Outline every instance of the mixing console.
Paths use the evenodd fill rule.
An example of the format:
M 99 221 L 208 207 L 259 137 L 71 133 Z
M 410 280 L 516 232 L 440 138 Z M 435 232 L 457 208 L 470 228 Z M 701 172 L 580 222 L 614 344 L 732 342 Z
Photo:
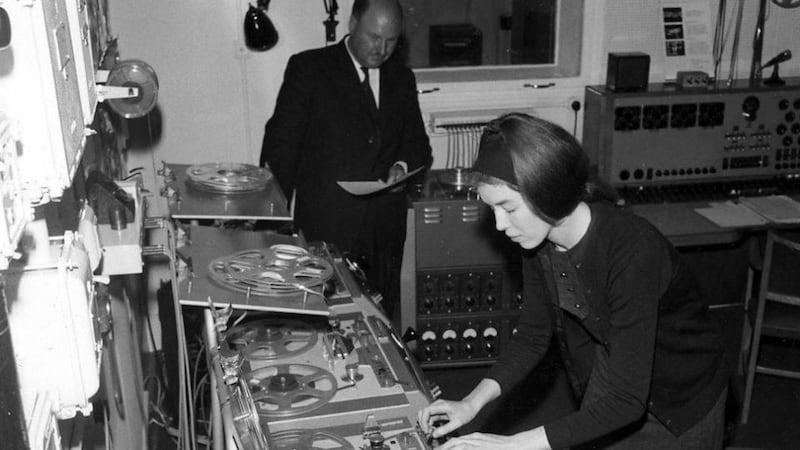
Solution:
M 586 87 L 583 144 L 597 168 L 601 179 L 617 189 L 624 198 L 632 202 L 667 202 L 689 200 L 721 199 L 739 196 L 797 192 L 797 175 L 800 171 L 800 80 L 790 78 L 785 86 L 754 86 L 741 82 L 730 87 L 712 86 L 707 89 L 682 90 L 667 84 L 651 84 L 646 92 L 628 93 L 612 92 L 601 86 Z

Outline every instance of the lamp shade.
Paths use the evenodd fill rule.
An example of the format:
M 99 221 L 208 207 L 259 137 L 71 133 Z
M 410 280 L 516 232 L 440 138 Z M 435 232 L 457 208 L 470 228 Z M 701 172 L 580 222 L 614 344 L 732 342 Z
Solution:
M 256 7 L 251 4 L 245 16 L 244 23 L 245 42 L 248 48 L 258 51 L 265 51 L 270 49 L 275 46 L 278 41 L 278 34 L 272 22 L 268 16 L 265 8 L 260 7 Z
M 11 38 L 11 26 L 9 16 L 4 8 L 0 7 L 0 50 L 10 45 Z

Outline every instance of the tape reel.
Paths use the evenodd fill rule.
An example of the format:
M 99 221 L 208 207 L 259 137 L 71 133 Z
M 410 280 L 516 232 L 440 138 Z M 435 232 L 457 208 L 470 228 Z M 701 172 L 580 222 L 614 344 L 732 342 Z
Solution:
M 277 446 L 277 450 L 315 450 L 319 449 L 340 450 L 355 450 L 355 448 L 344 438 L 332 433 L 318 430 L 308 430 L 298 429 L 296 430 L 286 430 L 271 434 L 272 441 Z
M 236 436 L 241 442 L 241 448 L 246 448 L 261 449 L 269 447 L 264 431 L 259 422 L 259 417 L 249 389 L 241 380 L 235 383 L 232 387 L 232 391 L 230 395 L 230 403 Z
M 151 111 L 156 105 L 159 86 L 156 72 L 146 63 L 139 60 L 126 60 L 120 62 L 111 69 L 106 82 L 109 86 L 138 88 L 138 95 L 126 98 L 110 98 L 106 100 L 111 109 L 126 119 L 143 117 Z
M 438 179 L 441 183 L 459 190 L 469 187 L 472 176 L 471 170 L 458 167 L 443 172 L 438 175 Z
M 269 366 L 249 372 L 244 376 L 250 388 L 259 416 L 267 418 L 289 417 L 310 412 L 324 406 L 332 399 L 338 388 L 336 377 L 325 369 L 307 364 L 293 364 L 289 363 Z
M 294 295 L 301 292 L 311 292 L 322 295 L 321 289 L 312 290 L 329 280 L 334 272 L 332 265 L 325 259 L 311 255 L 303 248 L 280 244 L 268 248 L 247 250 L 215 259 L 208 265 L 208 274 L 213 281 L 226 288 L 243 293 L 266 296 L 277 296 Z
M 226 340 L 231 348 L 240 351 L 246 359 L 261 361 L 278 359 L 302 354 L 314 346 L 317 341 L 317 332 L 308 324 L 301 321 L 290 319 L 271 318 L 249 322 L 232 328 L 226 333 Z
M 216 193 L 231 194 L 256 192 L 265 189 L 271 177 L 271 172 L 266 169 L 252 165 L 235 163 L 208 163 L 190 166 L 186 171 L 187 183 L 199 189 Z

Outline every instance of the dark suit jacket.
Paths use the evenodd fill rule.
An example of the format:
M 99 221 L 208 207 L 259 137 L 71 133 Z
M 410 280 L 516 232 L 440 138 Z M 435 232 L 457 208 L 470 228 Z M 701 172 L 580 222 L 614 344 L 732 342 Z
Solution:
M 362 89 L 356 70 L 343 40 L 336 45 L 302 52 L 290 58 L 278 96 L 274 114 L 266 124 L 260 164 L 268 163 L 287 197 L 296 189 L 295 222 L 309 240 L 326 240 L 348 251 L 365 230 L 376 230 L 388 239 L 399 240 L 402 247 L 405 225 L 406 203 L 404 194 L 386 192 L 368 197 L 356 197 L 343 190 L 336 182 L 342 180 L 375 180 L 385 178 L 390 167 L 397 161 L 406 161 L 409 171 L 431 164 L 431 150 L 419 109 L 414 74 L 400 62 L 390 59 L 380 69 L 380 110 L 376 113 Z

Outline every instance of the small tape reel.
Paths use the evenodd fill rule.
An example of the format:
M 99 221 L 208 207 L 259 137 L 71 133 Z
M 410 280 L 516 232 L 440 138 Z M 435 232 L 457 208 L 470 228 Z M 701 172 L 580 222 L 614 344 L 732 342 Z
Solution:
M 123 98 L 112 98 L 107 100 L 108 105 L 118 114 L 126 119 L 137 118 L 147 115 L 156 105 L 159 87 L 157 76 L 152 67 L 140 60 L 126 60 L 120 62 L 113 67 L 109 73 L 106 84 L 110 86 L 138 88 L 138 93 L 135 97 Z
M 265 189 L 271 177 L 271 172 L 266 169 L 252 165 L 235 163 L 207 163 L 203 164 L 190 166 L 186 171 L 186 179 L 188 184 L 199 189 L 216 193 L 231 194 L 256 192 Z
M 332 399 L 338 388 L 336 378 L 333 374 L 322 368 L 306 364 L 279 364 L 257 369 L 247 373 L 244 377 L 250 388 L 259 416 L 268 418 L 283 417 L 289 417 L 315 410 L 325 405 Z
M 317 332 L 308 324 L 299 320 L 273 318 L 254 321 L 233 327 L 226 334 L 226 340 L 232 349 L 239 350 L 246 359 L 262 361 L 288 357 L 302 354 L 314 346 L 317 341 Z

